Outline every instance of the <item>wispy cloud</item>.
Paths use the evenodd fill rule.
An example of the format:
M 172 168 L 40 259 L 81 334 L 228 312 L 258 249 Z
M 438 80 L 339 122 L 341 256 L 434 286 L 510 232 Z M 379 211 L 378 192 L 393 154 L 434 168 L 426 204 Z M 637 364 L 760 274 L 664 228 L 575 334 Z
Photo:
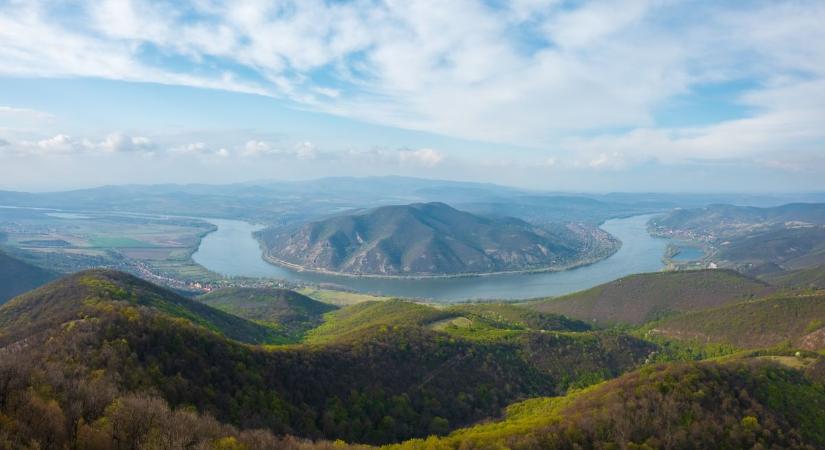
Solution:
M 41 120 L 52 119 L 54 116 L 48 113 L 32 109 L 24 108 L 20 108 L 0 105 L 0 117 L 19 117 L 36 119 Z
M 623 2 L 585 2 L 575 7 L 552 1 L 517 1 L 494 7 L 483 1 L 463 0 L 434 4 L 422 1 L 398 2 L 367 1 L 343 2 L 305 1 L 259 2 L 103 0 L 67 2 L 57 14 L 51 1 L 33 0 L 0 5 L 0 74 L 39 76 L 88 76 L 189 85 L 257 93 L 285 99 L 300 106 L 374 122 L 481 140 L 547 146 L 572 133 L 608 127 L 642 128 L 654 125 L 654 107 L 674 95 L 689 93 L 696 84 L 746 78 L 758 80 L 753 97 L 778 89 L 792 90 L 802 83 L 825 76 L 825 5 L 817 1 L 760 2 L 733 4 L 635 0 Z M 797 106 L 775 102 L 764 109 L 765 114 L 781 114 Z
M 322 0 L 244 1 L 194 0 L 163 2 L 143 0 L 0 1 L 0 77 L 88 77 L 190 86 L 264 95 L 297 108 L 338 115 L 362 121 L 526 148 L 523 153 L 472 155 L 473 148 L 459 154 L 432 142 L 342 142 L 335 148 L 311 135 L 295 135 L 282 140 L 254 133 L 217 138 L 204 134 L 177 138 L 159 137 L 157 129 L 79 137 L 58 126 L 36 136 L 31 130 L 15 135 L 10 119 L 53 120 L 51 114 L 14 106 L 0 106 L 5 144 L 0 153 L 22 155 L 153 155 L 263 166 L 279 162 L 369 166 L 424 172 L 462 166 L 465 173 L 482 168 L 508 167 L 517 172 L 555 173 L 588 171 L 606 176 L 646 165 L 657 167 L 749 161 L 750 167 L 805 174 L 825 167 L 822 157 L 825 136 L 825 3 L 815 0 L 724 2 L 690 2 L 683 0 L 647 0 L 562 2 L 557 0 L 515 0 L 507 2 L 460 0 L 446 2 L 361 0 L 332 2 Z M 700 113 L 713 113 L 700 94 L 703 88 L 735 84 L 725 101 L 739 112 L 706 124 L 662 124 L 658 108 L 677 97 L 696 102 Z

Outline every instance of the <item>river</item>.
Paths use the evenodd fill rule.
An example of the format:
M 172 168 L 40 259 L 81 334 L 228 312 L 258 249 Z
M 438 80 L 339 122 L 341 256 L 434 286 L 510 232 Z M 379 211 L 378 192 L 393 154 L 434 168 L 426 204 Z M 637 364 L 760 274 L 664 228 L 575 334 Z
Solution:
M 581 290 L 634 273 L 657 271 L 663 267 L 662 259 L 668 240 L 650 237 L 646 230 L 646 223 L 651 216 L 643 215 L 606 221 L 601 227 L 622 241 L 621 249 L 609 258 L 587 266 L 565 271 L 528 274 L 514 274 L 480 277 L 421 279 L 387 279 L 346 277 L 297 271 L 269 264 L 262 259 L 262 253 L 252 233 L 261 227 L 240 221 L 212 219 L 203 219 L 216 225 L 218 229 L 204 238 L 193 257 L 194 261 L 215 272 L 229 276 L 266 277 L 295 282 L 335 285 L 347 289 L 384 295 L 448 302 L 472 299 L 521 299 L 564 294 Z

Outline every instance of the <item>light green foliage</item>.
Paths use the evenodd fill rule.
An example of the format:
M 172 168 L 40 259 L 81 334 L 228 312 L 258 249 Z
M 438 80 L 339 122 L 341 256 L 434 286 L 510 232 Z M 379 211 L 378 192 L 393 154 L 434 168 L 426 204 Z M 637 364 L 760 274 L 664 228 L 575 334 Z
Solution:
M 307 334 L 306 342 L 313 343 L 329 342 L 348 336 L 354 336 L 363 331 L 380 325 L 413 326 L 419 326 L 437 321 L 446 318 L 455 316 L 455 314 L 428 306 L 398 299 L 380 302 L 366 302 L 347 307 L 327 314 L 324 323 Z

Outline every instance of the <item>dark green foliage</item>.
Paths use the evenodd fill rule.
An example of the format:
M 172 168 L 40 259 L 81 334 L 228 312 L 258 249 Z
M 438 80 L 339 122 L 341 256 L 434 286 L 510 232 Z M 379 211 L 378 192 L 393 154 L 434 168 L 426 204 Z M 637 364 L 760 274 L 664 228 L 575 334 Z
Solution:
M 198 325 L 210 317 L 207 306 L 195 316 L 180 313 L 185 299 L 170 298 L 164 291 L 125 275 L 104 271 L 90 271 L 57 282 L 21 297 L 0 309 L 0 326 L 6 334 L 0 340 L 2 352 L 23 349 L 32 366 L 49 363 L 51 372 L 69 373 L 86 381 L 101 375 L 111 379 L 119 393 L 156 392 L 174 408 L 192 407 L 219 420 L 244 428 L 261 428 L 308 437 L 342 438 L 354 442 L 383 443 L 444 431 L 498 414 L 500 408 L 516 400 L 532 396 L 560 394 L 572 385 L 588 384 L 639 366 L 653 347 L 630 337 L 615 339 L 606 335 L 572 335 L 523 330 L 509 338 L 478 341 L 457 338 L 428 328 L 433 321 L 451 313 L 431 307 L 398 301 L 360 305 L 333 312 L 328 331 L 315 337 L 322 345 L 263 348 L 241 344 Z
M 0 305 L 14 297 L 25 292 L 38 287 L 56 278 L 58 275 L 52 272 L 26 263 L 16 259 L 0 251 Z
M 679 315 L 651 325 L 651 334 L 691 342 L 726 344 L 745 349 L 770 347 L 780 345 L 785 345 L 812 350 L 825 348 L 825 295 L 801 295 L 790 297 L 778 297 L 740 303 Z
M 185 319 L 231 338 L 247 343 L 274 343 L 287 341 L 286 336 L 271 329 L 209 307 L 181 296 L 125 273 L 108 270 L 91 270 L 74 274 L 13 299 L 0 308 L 0 342 L 38 330 L 44 329 L 77 319 L 118 302 L 130 305 L 151 307 L 171 316 Z
M 88 378 L 101 369 L 118 380 L 117 387 L 126 392 L 154 390 L 175 407 L 190 405 L 221 420 L 247 428 L 261 428 L 313 437 L 343 438 L 355 442 L 386 442 L 428 434 L 432 427 L 457 426 L 494 414 L 499 408 L 520 397 L 554 392 L 552 379 L 532 368 L 508 346 L 480 346 L 453 340 L 419 328 L 386 328 L 367 332 L 356 342 L 313 349 L 296 348 L 267 351 L 238 344 L 185 322 L 168 318 L 151 310 L 117 305 L 98 312 L 94 320 L 83 320 L 49 334 L 49 359 L 63 370 L 81 371 Z
M 558 382 L 561 392 L 570 388 L 582 387 L 615 377 L 625 372 L 628 368 L 641 366 L 656 350 L 656 346 L 621 333 L 597 332 L 599 333 L 527 333 L 518 337 L 519 351 L 525 359 L 544 373 L 550 374 Z
M 719 449 L 764 448 L 822 448 L 825 444 L 825 388 L 797 371 L 769 363 L 744 362 L 724 364 L 694 363 L 648 367 L 584 391 L 553 401 L 529 401 L 521 408 L 511 407 L 505 420 L 458 431 L 442 440 L 412 441 L 398 447 L 409 449 L 492 448 L 537 449 L 597 448 L 602 449 L 648 449 L 661 448 L 684 449 L 710 448 Z
M 529 302 L 524 306 L 537 311 L 560 314 L 600 325 L 625 324 L 639 324 L 675 313 L 702 309 L 739 301 L 769 292 L 771 288 L 765 283 L 729 270 L 698 270 L 665 272 L 632 275 L 580 292 L 561 297 Z
M 761 277 L 766 281 L 776 286 L 788 288 L 801 289 L 825 289 L 825 265 L 808 268 L 781 272 L 777 272 Z
M 314 443 L 288 436 L 276 437 L 271 431 L 260 429 L 242 430 L 219 422 L 207 414 L 200 414 L 188 408 L 171 409 L 166 401 L 151 393 L 128 393 L 121 391 L 111 373 L 103 371 L 87 372 L 54 363 L 44 366 L 28 355 L 6 352 L 0 362 L 0 449 L 7 450 L 27 449 L 140 450 L 184 450 L 188 449 L 243 450 L 275 449 L 282 450 L 328 450 L 341 447 L 331 443 L 320 442 Z
M 495 326 L 516 329 L 525 329 L 555 331 L 586 331 L 591 328 L 588 324 L 578 320 L 570 319 L 562 315 L 556 314 L 539 312 L 525 307 L 512 304 L 492 303 L 478 303 L 474 304 L 459 305 L 449 308 L 448 311 L 457 313 L 461 315 L 484 320 L 496 324 Z
M 515 218 L 491 219 L 456 210 L 443 203 L 427 203 L 402 206 L 384 206 L 358 214 L 338 216 L 296 227 L 277 227 L 257 233 L 273 261 L 296 265 L 306 269 L 346 273 L 402 276 L 480 273 L 542 269 L 568 266 L 590 256 L 588 252 L 595 251 L 603 257 L 615 248 L 613 241 L 606 236 L 600 246 L 588 240 L 585 233 L 538 228 Z
M 316 327 L 322 323 L 324 314 L 337 309 L 335 306 L 317 301 L 293 291 L 285 289 L 257 288 L 225 288 L 208 293 L 197 298 L 201 302 L 231 314 L 280 330 L 296 341 L 300 339 L 306 331 Z

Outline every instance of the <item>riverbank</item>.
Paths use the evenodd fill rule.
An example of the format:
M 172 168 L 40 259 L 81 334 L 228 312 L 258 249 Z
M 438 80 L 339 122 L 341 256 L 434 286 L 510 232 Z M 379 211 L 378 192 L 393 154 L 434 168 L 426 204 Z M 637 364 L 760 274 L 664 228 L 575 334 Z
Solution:
M 399 297 L 446 303 L 470 300 L 512 300 L 561 295 L 581 290 L 634 273 L 659 271 L 663 266 L 661 259 L 668 241 L 651 237 L 646 230 L 646 223 L 651 214 L 608 220 L 600 227 L 623 243 L 612 256 L 567 270 L 535 273 L 501 274 L 493 276 L 412 279 L 406 278 L 398 279 L 351 277 L 295 270 L 272 264 L 264 260 L 259 244 L 251 235 L 260 227 L 245 222 L 220 219 L 202 219 L 218 225 L 218 231 L 205 237 L 198 252 L 193 255 L 194 260 L 213 272 L 232 277 L 259 277 L 301 285 L 327 286 L 350 291 L 392 297 Z
M 323 269 L 308 268 L 279 259 L 264 251 L 262 257 L 266 261 L 271 264 L 299 272 L 306 272 L 329 276 L 365 279 L 408 280 L 422 280 L 468 278 L 491 277 L 500 276 L 534 274 L 560 272 L 587 266 L 597 263 L 614 255 L 622 247 L 622 242 L 613 236 L 613 245 L 604 254 L 594 257 L 581 259 L 573 263 L 562 266 L 508 271 L 473 273 L 439 274 L 401 275 L 366 274 L 356 274 L 332 271 Z

